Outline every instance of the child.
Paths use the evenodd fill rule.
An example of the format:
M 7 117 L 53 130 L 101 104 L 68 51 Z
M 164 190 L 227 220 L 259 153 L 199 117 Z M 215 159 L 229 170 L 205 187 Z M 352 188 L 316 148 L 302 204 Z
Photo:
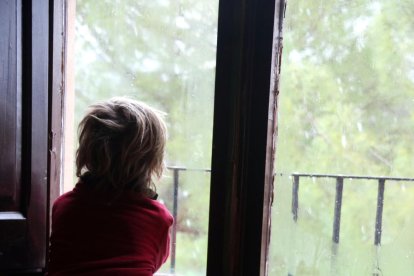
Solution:
M 162 113 L 140 102 L 125 98 L 115 98 L 108 101 L 92 105 L 79 126 L 79 145 L 76 158 L 77 174 L 79 181 L 73 190 L 61 196 L 55 201 L 52 211 L 52 229 L 48 275 L 153 275 L 166 260 L 169 254 L 169 229 L 173 222 L 173 218 L 164 205 L 155 200 L 157 195 L 152 188 L 152 177 L 161 177 L 163 169 L 163 158 L 166 139 L 166 126 L 162 118 Z

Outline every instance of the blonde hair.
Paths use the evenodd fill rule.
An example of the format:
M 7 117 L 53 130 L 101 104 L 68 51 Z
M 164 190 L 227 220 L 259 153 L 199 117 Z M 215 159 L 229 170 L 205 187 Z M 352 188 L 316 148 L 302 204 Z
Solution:
M 119 97 L 103 102 L 91 105 L 88 112 L 79 125 L 79 146 L 76 156 L 76 175 L 81 178 L 87 176 L 93 179 L 99 189 L 114 189 L 118 191 L 133 190 L 140 192 L 145 192 L 151 188 L 153 176 L 161 178 L 164 166 L 164 149 L 167 138 L 167 129 L 163 118 L 165 114 L 141 102 L 127 98 Z

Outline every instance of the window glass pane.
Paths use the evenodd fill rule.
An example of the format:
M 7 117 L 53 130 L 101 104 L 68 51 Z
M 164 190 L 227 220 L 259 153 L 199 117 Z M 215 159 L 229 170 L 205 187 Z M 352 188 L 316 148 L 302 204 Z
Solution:
M 414 184 L 413 180 L 414 154 L 412 144 L 414 133 L 414 70 L 413 1 L 369 0 L 350 1 L 338 0 L 304 1 L 288 1 L 284 33 L 284 44 L 279 111 L 279 131 L 276 161 L 275 200 L 272 213 L 272 237 L 270 253 L 269 275 L 366 275 L 374 273 L 378 275 L 414 275 L 414 238 L 412 234 L 414 228 Z M 379 176 L 402 178 L 398 179 L 379 178 Z
M 209 199 L 209 190 L 212 130 L 217 28 L 218 1 L 175 1 L 157 0 L 151 1 L 105 0 L 101 1 L 87 0 L 76 0 L 74 47 L 74 62 L 74 86 L 73 99 L 70 94 L 66 102 L 74 105 L 67 107 L 66 119 L 69 124 L 70 115 L 74 113 L 73 129 L 65 137 L 67 145 L 74 143 L 73 149 L 66 148 L 66 156 L 74 156 L 77 141 L 76 128 L 88 105 L 100 100 L 108 99 L 115 96 L 128 96 L 147 103 L 167 113 L 167 122 L 169 130 L 166 159 L 167 167 L 164 178 L 160 183 L 156 183 L 160 201 L 164 202 L 171 212 L 177 211 L 176 224 L 172 234 L 177 243 L 172 246 L 171 256 L 160 272 L 182 275 L 204 275 L 206 268 L 207 237 Z M 66 161 L 64 191 L 71 190 L 76 181 L 71 165 L 74 160 Z M 174 183 L 178 188 L 175 194 Z

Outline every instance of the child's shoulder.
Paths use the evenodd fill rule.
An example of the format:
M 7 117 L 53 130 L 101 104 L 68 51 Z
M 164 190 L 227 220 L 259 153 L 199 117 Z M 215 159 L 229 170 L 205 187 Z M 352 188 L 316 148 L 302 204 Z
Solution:
M 59 196 L 54 202 L 52 208 L 52 215 L 60 214 L 66 210 L 72 205 L 73 197 L 73 191 L 69 191 Z
M 54 202 L 53 205 L 54 206 L 58 206 L 65 203 L 67 200 L 71 200 L 70 199 L 73 195 L 72 196 L 73 192 L 74 191 L 71 191 L 64 193 L 57 197 Z
M 173 217 L 170 212 L 165 205 L 161 202 L 157 200 L 147 198 L 146 200 L 153 208 L 158 214 L 158 216 L 159 216 L 164 219 L 167 223 L 167 224 L 172 225 L 173 221 Z

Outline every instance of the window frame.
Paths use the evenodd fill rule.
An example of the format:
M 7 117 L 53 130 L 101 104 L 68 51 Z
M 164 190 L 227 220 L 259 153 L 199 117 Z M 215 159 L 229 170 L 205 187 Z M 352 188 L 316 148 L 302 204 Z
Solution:
M 281 0 L 220 0 L 219 5 L 217 60 L 214 111 L 212 168 L 207 265 L 207 275 L 266 275 L 268 247 L 270 232 L 270 210 L 273 194 L 273 169 L 277 124 L 276 118 L 280 56 L 282 48 L 281 30 L 285 1 Z M 27 112 L 22 116 L 28 120 L 28 127 L 22 138 L 28 136 L 27 147 L 23 149 L 23 160 L 22 172 L 23 180 L 30 184 L 28 215 L 28 224 L 34 227 L 30 236 L 33 240 L 32 265 L 25 265 L 20 268 L 38 273 L 46 267 L 51 204 L 59 194 L 61 183 L 63 152 L 63 111 L 65 106 L 66 82 L 65 84 L 67 37 L 67 7 L 71 0 L 24 1 L 26 9 L 22 9 L 26 19 L 23 23 L 23 59 L 27 61 L 23 67 L 23 92 L 31 91 L 30 95 L 23 96 L 23 105 Z
M 266 275 L 270 232 L 270 218 L 273 195 L 273 171 L 277 130 L 277 105 L 282 47 L 282 28 L 286 4 L 284 0 L 267 1 L 263 0 L 220 1 L 219 8 L 217 55 L 213 134 L 213 144 L 208 247 L 207 275 Z
M 22 16 L 16 20 L 16 30 L 19 34 L 16 62 L 21 69 L 14 71 L 12 67 L 8 67 L 7 70 L 13 70 L 12 77 L 20 80 L 15 92 L 18 95 L 21 88 L 21 97 L 9 108 L 17 110 L 22 119 L 16 120 L 15 125 L 21 136 L 21 152 L 16 153 L 15 167 L 22 167 L 19 176 L 9 185 L 14 185 L 19 196 L 18 210 L 10 215 L 5 212 L 1 219 L 1 229 L 3 233 L 2 239 L 8 241 L 1 244 L 2 258 L 0 262 L 0 272 L 6 273 L 39 274 L 43 273 L 47 257 L 48 231 L 48 200 L 49 196 L 48 165 L 48 138 L 49 122 L 48 118 L 49 104 L 50 36 L 50 19 L 49 0 L 28 1 L 9 1 L 9 3 L 15 4 Z M 4 131 L 11 131 L 9 128 Z

